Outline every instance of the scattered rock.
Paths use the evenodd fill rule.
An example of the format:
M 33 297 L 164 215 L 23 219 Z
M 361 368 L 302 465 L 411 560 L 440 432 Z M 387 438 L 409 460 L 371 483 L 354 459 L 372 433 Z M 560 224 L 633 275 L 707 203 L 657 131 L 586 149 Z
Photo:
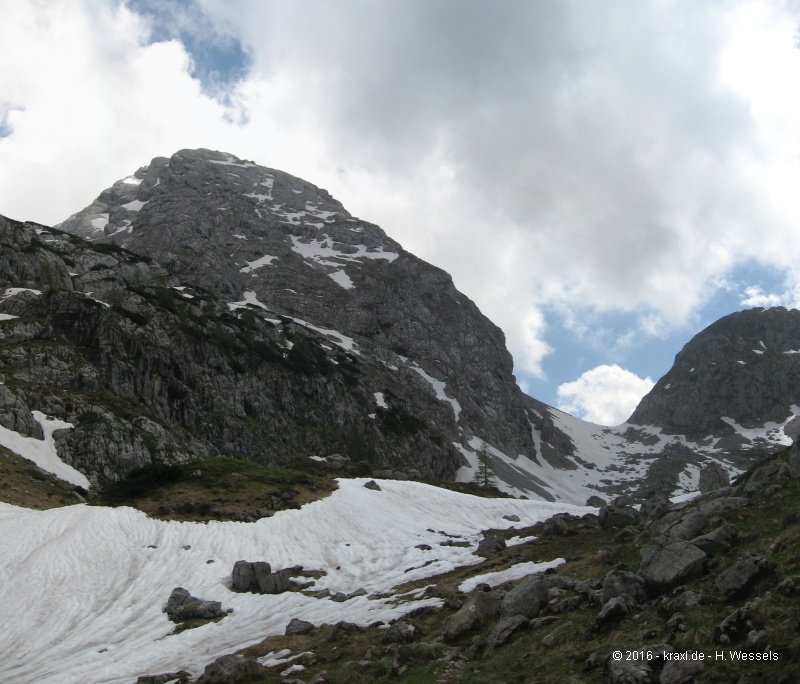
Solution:
M 726 522 L 719 527 L 706 534 L 690 540 L 690 543 L 698 548 L 712 558 L 716 553 L 728 551 L 736 541 L 738 537 L 738 532 L 730 523 Z
M 306 634 L 314 630 L 315 627 L 313 623 L 297 618 L 293 618 L 288 624 L 285 630 L 285 634 L 286 636 Z
M 297 568 L 286 568 L 272 573 L 270 563 L 260 561 L 252 562 L 241 560 L 235 563 L 232 574 L 232 590 L 240 592 L 248 592 L 266 594 L 275 594 L 287 591 L 290 587 L 290 578 Z
M 585 505 L 588 507 L 598 508 L 599 509 L 604 507 L 608 504 L 604 499 L 595 495 L 591 495 L 586 501 Z
M 506 544 L 504 536 L 498 532 L 490 532 L 484 534 L 484 536 L 479 543 L 477 549 L 477 553 L 482 554 L 496 553 L 505 550 Z
M 600 509 L 598 517 L 600 525 L 603 529 L 612 528 L 622 528 L 638 524 L 640 519 L 640 513 L 633 507 L 616 501 Z
M 705 664 L 703 660 L 697 659 L 691 659 L 693 655 L 699 655 L 695 652 L 690 652 L 687 660 L 667 660 L 665 663 L 659 678 L 659 684 L 695 684 L 699 675 L 702 673 Z
M 713 491 L 726 488 L 730 486 L 730 477 L 727 471 L 717 462 L 710 462 L 701 469 L 699 477 L 699 486 L 700 492 L 704 494 Z
M 635 600 L 627 594 L 621 594 L 604 603 L 599 613 L 595 619 L 594 630 L 604 628 L 620 620 L 634 609 L 637 605 Z
M 420 543 L 415 546 L 415 548 L 426 551 L 429 551 L 433 548 L 429 545 L 424 543 Z
M 528 619 L 520 615 L 500 618 L 487 639 L 487 648 L 496 648 L 502 645 L 508 641 L 514 633 L 528 626 Z
M 545 536 L 563 536 L 568 535 L 571 531 L 566 521 L 562 515 L 558 514 L 546 520 L 543 524 L 541 534 Z
M 382 491 L 381 487 L 374 481 L 376 480 L 370 480 L 366 482 L 365 482 L 363 486 L 368 489 L 376 491 Z
M 415 634 L 415 628 L 411 625 L 402 621 L 395 621 L 385 632 L 382 639 L 383 643 L 401 643 L 413 641 Z
M 541 644 L 547 648 L 550 648 L 559 642 L 571 628 L 572 624 L 571 622 L 565 622 L 547 635 L 541 640 Z
M 163 610 L 171 621 L 178 623 L 194 619 L 204 619 L 209 620 L 226 616 L 227 612 L 222 610 L 221 603 L 216 601 L 207 601 L 194 597 L 185 589 L 177 586 L 171 593 Z
M 502 601 L 501 611 L 502 617 L 508 617 L 521 615 L 529 619 L 538 617 L 542 609 L 548 604 L 548 582 L 542 573 L 530 575 L 505 595 Z
M 748 555 L 737 560 L 735 564 L 719 574 L 715 581 L 715 587 L 725 598 L 730 599 L 744 595 L 758 579 L 770 572 L 773 565 L 761 555 Z
M 257 680 L 269 674 L 269 670 L 255 660 L 241 655 L 224 655 L 205 667 L 203 675 L 198 679 L 196 684 L 237 684 Z
M 520 520 L 519 516 L 515 515 L 504 515 L 503 518 L 504 519 L 511 522 L 520 522 Z
M 611 599 L 626 593 L 638 603 L 645 602 L 648 598 L 648 594 L 646 582 L 640 575 L 622 570 L 613 570 L 606 575 L 604 580 L 600 599 L 603 604 L 607 603 Z
M 701 574 L 704 570 L 707 559 L 706 554 L 695 546 L 685 541 L 668 542 L 663 546 L 657 542 L 649 544 L 640 551 L 642 559 L 639 572 L 651 589 L 660 593 L 669 590 L 685 580 Z
M 483 588 L 489 585 L 479 585 L 469 596 L 459 610 L 445 620 L 445 627 L 443 636 L 445 641 L 452 641 L 462 634 L 483 625 L 489 618 L 499 614 L 502 596 L 499 592 L 487 591 Z

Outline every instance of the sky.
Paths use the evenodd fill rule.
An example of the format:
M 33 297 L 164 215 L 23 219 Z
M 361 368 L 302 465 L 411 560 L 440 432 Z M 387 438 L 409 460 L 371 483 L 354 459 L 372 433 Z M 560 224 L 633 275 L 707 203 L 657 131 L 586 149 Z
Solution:
M 623 422 L 692 336 L 723 315 L 752 306 L 798 306 L 800 299 L 800 114 L 800 0 L 535 0 L 382 0 L 28 0 L 0 0 L 0 214 L 54 225 L 90 203 L 100 191 L 156 157 L 195 147 L 217 149 L 296 175 L 330 191 L 353 215 L 376 223 L 408 250 L 448 271 L 460 288 L 505 332 L 520 386 L 532 396 L 590 421 L 611 425 Z

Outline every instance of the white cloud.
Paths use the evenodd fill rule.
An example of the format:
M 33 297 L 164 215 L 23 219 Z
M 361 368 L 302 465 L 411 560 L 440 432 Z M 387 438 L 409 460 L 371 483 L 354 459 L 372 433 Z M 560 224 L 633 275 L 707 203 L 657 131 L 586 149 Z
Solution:
M 642 379 L 635 374 L 615 364 L 598 366 L 583 373 L 577 380 L 559 385 L 557 392 L 559 403 L 558 408 L 566 412 L 594 423 L 612 426 L 622 423 L 631 415 L 642 397 L 652 389 L 654 383 L 650 377 Z
M 0 112 L 4 118 L 0 142 L 0 214 L 54 224 L 89 203 L 101 190 L 154 157 L 185 147 L 214 147 L 298 175 L 328 189 L 355 214 L 379 224 L 407 248 L 451 273 L 455 282 L 505 331 L 519 371 L 542 378 L 547 311 L 566 311 L 595 322 L 584 334 L 595 338 L 609 311 L 637 314 L 640 334 L 655 337 L 688 323 L 733 267 L 751 258 L 786 273 L 790 292 L 799 281 L 800 149 L 800 55 L 793 42 L 799 16 L 792 3 L 565 0 L 561 2 L 442 0 L 436 3 L 286 2 L 263 0 L 196 0 L 197 35 L 218 35 L 240 43 L 252 61 L 249 73 L 217 102 L 191 77 L 193 57 L 178 40 L 149 45 L 151 22 L 116 0 L 56 0 L 6 4 L 0 31 Z M 192 12 L 180 11 L 181 31 L 192 34 Z

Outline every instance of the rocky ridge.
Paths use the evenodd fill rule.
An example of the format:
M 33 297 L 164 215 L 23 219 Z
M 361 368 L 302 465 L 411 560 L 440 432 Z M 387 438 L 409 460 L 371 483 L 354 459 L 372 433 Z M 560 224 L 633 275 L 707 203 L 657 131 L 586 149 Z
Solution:
M 793 429 L 800 345 L 800 312 L 775 309 L 736 313 L 697 335 L 676 358 L 676 364 L 624 425 L 611 428 L 581 422 L 524 395 L 516 385 L 503 335 L 452 282 L 445 272 L 411 255 L 376 226 L 352 216 L 324 190 L 282 172 L 210 150 L 183 150 L 168 158 L 160 157 L 101 193 L 91 205 L 54 228 L 0 219 L 0 375 L 0 425 L 27 437 L 42 435 L 32 411 L 38 410 L 74 425 L 55 434 L 60 458 L 100 485 L 152 460 L 178 461 L 227 454 L 275 466 L 311 456 L 336 464 L 348 459 L 405 476 L 471 480 L 480 448 L 486 443 L 502 490 L 517 495 L 579 503 L 598 493 L 607 500 L 624 493 L 644 499 L 650 490 L 677 492 L 695 489 L 702 464 L 717 460 L 729 474 L 745 469 L 762 454 L 788 441 Z

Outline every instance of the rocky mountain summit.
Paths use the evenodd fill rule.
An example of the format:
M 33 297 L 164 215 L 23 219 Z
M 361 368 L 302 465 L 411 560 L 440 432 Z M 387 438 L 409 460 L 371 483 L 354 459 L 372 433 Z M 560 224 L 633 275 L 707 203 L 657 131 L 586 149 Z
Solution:
M 718 460 L 729 473 L 742 469 L 792 435 L 800 346 L 800 312 L 780 309 L 746 311 L 723 319 L 693 339 L 626 424 L 612 428 L 587 424 L 524 395 L 517 386 L 502 332 L 454 287 L 450 275 L 407 252 L 378 227 L 353 216 L 326 191 L 288 174 L 210 150 L 183 150 L 168 158 L 160 157 L 101 193 L 91 205 L 53 228 L 0 219 L 0 424 L 20 437 L 40 438 L 50 429 L 59 458 L 97 485 L 118 478 L 138 465 L 223 455 L 275 466 L 307 458 L 324 459 L 332 469 L 356 461 L 378 473 L 443 480 L 472 480 L 479 450 L 486 445 L 501 489 L 514 495 L 581 504 L 597 493 L 607 500 L 624 493 L 643 498 L 652 488 L 677 493 L 696 488 L 702 464 Z M 56 430 L 46 416 L 70 427 Z

